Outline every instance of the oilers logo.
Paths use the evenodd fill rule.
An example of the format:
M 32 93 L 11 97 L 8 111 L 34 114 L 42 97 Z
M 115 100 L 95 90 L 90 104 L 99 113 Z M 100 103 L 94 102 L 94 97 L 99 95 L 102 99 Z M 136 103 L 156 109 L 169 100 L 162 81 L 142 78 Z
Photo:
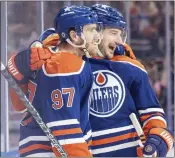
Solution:
M 123 83 L 120 77 L 116 74 L 110 71 L 106 70 L 101 70 L 99 71 L 95 71 L 94 74 L 93 72 L 95 81 L 94 81 L 92 90 L 90 98 L 91 102 L 90 107 L 90 114 L 99 117 L 108 117 L 116 113 L 121 107 L 125 99 L 125 88 Z

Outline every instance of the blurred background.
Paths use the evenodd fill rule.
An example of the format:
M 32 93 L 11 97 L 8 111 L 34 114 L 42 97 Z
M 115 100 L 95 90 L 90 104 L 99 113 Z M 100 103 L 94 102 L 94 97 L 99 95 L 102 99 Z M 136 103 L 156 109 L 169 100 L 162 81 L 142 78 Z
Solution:
M 174 1 L 169 2 L 159 1 L 117 1 L 53 1 L 37 2 L 33 1 L 27 2 L 14 2 L 1 2 L 1 54 L 1 60 L 5 63 L 12 54 L 17 53 L 24 48 L 28 47 L 30 43 L 38 38 L 42 31 L 53 26 L 54 17 L 60 8 L 66 5 L 83 5 L 90 6 L 96 3 L 101 3 L 110 5 L 120 10 L 126 18 L 128 25 L 128 38 L 127 42 L 132 48 L 138 60 L 142 62 L 147 70 L 150 78 L 150 82 L 155 91 L 158 98 L 167 115 L 168 125 L 174 131 L 174 56 Z M 19 125 L 23 115 L 14 111 L 8 96 L 8 86 L 2 78 L 1 83 L 1 152 L 9 152 L 8 156 L 15 154 L 18 146 L 19 132 Z

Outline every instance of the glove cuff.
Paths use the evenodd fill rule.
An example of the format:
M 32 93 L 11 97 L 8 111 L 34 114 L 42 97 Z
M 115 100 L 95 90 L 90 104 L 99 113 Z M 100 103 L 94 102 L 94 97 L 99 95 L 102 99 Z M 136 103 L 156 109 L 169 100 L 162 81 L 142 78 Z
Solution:
M 168 151 L 172 149 L 174 140 L 172 136 L 166 129 L 160 128 L 152 128 L 151 130 L 150 128 L 149 135 L 156 135 L 160 137 L 164 140 L 168 147 Z
M 8 61 L 8 67 L 7 67 L 9 72 L 14 78 L 16 81 L 21 81 L 24 77 L 22 73 L 21 74 L 17 67 L 15 61 L 15 59 L 16 55 L 13 55 Z

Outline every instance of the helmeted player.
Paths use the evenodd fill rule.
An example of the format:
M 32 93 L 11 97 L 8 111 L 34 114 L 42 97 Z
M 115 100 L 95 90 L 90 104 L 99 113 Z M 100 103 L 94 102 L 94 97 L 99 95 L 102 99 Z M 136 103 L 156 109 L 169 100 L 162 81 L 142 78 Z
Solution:
M 155 151 L 158 157 L 164 157 L 173 145 L 173 137 L 170 131 L 168 130 L 164 112 L 159 103 L 153 90 L 150 85 L 147 73 L 143 65 L 138 62 L 130 49 L 129 54 L 130 58 L 129 58 L 120 54 L 127 53 L 126 46 L 123 46 L 126 39 L 126 23 L 122 15 L 118 10 L 106 5 L 97 4 L 97 5 L 92 6 L 93 10 L 97 13 L 99 21 L 103 23 L 104 29 L 102 42 L 100 44 L 100 50 L 106 58 L 111 59 L 111 62 L 103 59 L 99 60 L 93 59 L 89 59 L 95 79 L 93 86 L 93 92 L 91 93 L 91 97 L 90 120 L 92 128 L 92 153 L 94 156 L 107 157 L 115 156 L 116 157 L 121 157 L 152 156 Z M 135 113 L 139 119 L 147 139 L 146 140 L 143 150 L 138 148 L 138 138 L 135 130 L 129 118 L 130 113 Z
M 167 138 L 160 136 L 161 130 L 166 127 L 166 122 L 164 118 L 164 113 L 157 101 L 155 96 L 148 82 L 148 77 L 144 68 L 139 62 L 130 59 L 124 56 L 115 56 L 112 60 L 116 62 L 109 62 L 102 60 L 97 61 L 97 60 L 90 59 L 95 78 L 95 82 L 93 88 L 91 110 L 91 115 L 90 119 L 92 124 L 93 134 L 93 142 L 92 153 L 96 156 L 137 156 L 136 149 L 138 145 L 138 138 L 128 116 L 131 112 L 135 112 L 140 119 L 144 130 L 148 138 L 143 151 L 145 155 L 151 155 L 156 149 L 158 156 L 166 155 L 168 148 L 170 149 L 172 145 L 172 138 L 165 128 L 164 132 Z M 112 58 L 113 53 L 122 55 L 125 49 L 125 54 L 129 52 L 129 55 L 132 59 L 136 59 L 131 50 L 127 51 L 126 52 L 127 46 L 122 48 L 124 41 L 125 33 L 123 32 L 126 27 L 124 19 L 119 12 L 108 6 L 104 5 L 97 5 L 92 7 L 98 14 L 98 16 L 105 26 L 104 34 L 100 49 L 106 58 Z M 105 38 L 109 40 L 105 42 Z M 159 141 L 159 144 L 154 143 Z
M 106 58 L 110 59 L 114 62 L 111 62 L 104 60 L 89 59 L 91 64 L 95 79 L 93 87 L 93 91 L 91 94 L 91 99 L 90 120 L 92 127 L 93 135 L 92 148 L 92 154 L 95 156 L 105 157 L 106 156 L 113 156 L 117 157 L 124 156 L 128 157 L 145 156 L 153 156 L 155 150 L 158 157 L 165 156 L 168 151 L 173 147 L 173 138 L 170 131 L 167 128 L 164 111 L 160 106 L 152 89 L 149 84 L 147 73 L 143 65 L 137 61 L 130 47 L 124 43 L 126 39 L 126 23 L 120 12 L 106 5 L 96 5 L 92 7 L 97 13 L 100 22 L 103 22 L 104 29 L 102 42 L 100 44 L 100 50 Z M 132 112 L 136 113 L 139 119 L 147 139 L 143 150 L 139 148 L 138 137 L 132 124 L 128 116 Z M 97 53 L 93 52 L 93 54 L 98 55 Z
M 60 36 L 59 50 L 54 48 L 48 48 L 46 53 L 42 54 L 48 56 L 52 51 L 55 54 L 49 58 L 42 66 L 40 70 L 33 72 L 30 66 L 30 49 L 24 51 L 11 58 L 8 63 L 8 67 L 9 71 L 19 84 L 28 84 L 29 93 L 27 94 L 29 99 L 41 116 L 43 120 L 61 144 L 69 156 L 92 156 L 89 150 L 87 141 L 91 139 L 89 121 L 89 113 L 88 98 L 92 85 L 93 78 L 91 68 L 88 62 L 81 58 L 84 54 L 83 48 L 89 50 L 90 46 L 88 43 L 92 43 L 100 37 L 98 28 L 97 15 L 88 7 L 80 6 L 82 7 L 74 6 L 62 8 L 56 16 L 55 21 L 55 29 Z M 25 156 L 36 157 L 46 157 L 61 156 L 50 143 L 49 139 L 45 135 L 32 117 L 30 113 L 27 113 L 24 119 L 22 120 L 20 128 L 20 137 L 19 148 L 20 156 L 25 157 Z M 41 44 L 35 41 L 31 46 L 35 46 L 39 47 Z M 33 48 L 33 51 L 40 49 Z M 23 108 L 16 110 L 26 110 Z M 15 108 L 19 108 L 18 104 Z M 13 72 L 15 68 L 16 73 Z M 85 52 L 87 55 L 88 51 Z
M 154 94 L 149 86 L 148 79 L 146 72 L 143 66 L 138 62 L 132 59 L 136 59 L 130 47 L 126 45 L 123 47 L 124 40 L 123 36 L 120 36 L 120 32 L 125 31 L 126 27 L 124 19 L 119 19 L 115 21 L 119 22 L 116 24 L 111 20 L 107 21 L 101 12 L 101 19 L 99 19 L 102 23 L 103 19 L 106 23 L 107 29 L 105 28 L 102 42 L 100 48 L 106 58 L 111 58 L 112 50 L 109 55 L 108 49 L 115 50 L 114 53 L 115 55 L 119 55 L 112 58 L 113 61 L 117 61 L 122 63 L 112 64 L 109 61 L 108 66 L 106 61 L 89 60 L 93 67 L 92 66 L 93 71 L 99 67 L 99 71 L 94 72 L 95 80 L 93 91 L 91 95 L 92 102 L 91 107 L 91 112 L 90 121 L 92 124 L 93 135 L 92 148 L 92 152 L 94 156 L 114 156 L 118 157 L 123 156 L 134 156 L 134 157 L 143 155 L 141 148 L 136 149 L 138 146 L 138 138 L 134 128 L 130 121 L 128 116 L 131 112 L 135 112 L 140 120 L 145 133 L 148 138 L 144 150 L 144 155 L 149 156 L 153 154 L 156 149 L 157 156 L 161 156 L 166 155 L 167 152 L 172 140 L 171 135 L 167 134 L 167 138 L 160 138 L 160 133 L 148 134 L 148 132 L 150 129 L 154 130 L 153 132 L 161 130 L 162 128 L 166 128 L 166 122 L 163 117 L 164 117 L 164 113 L 157 102 Z M 129 78 L 121 72 L 118 74 L 122 74 L 122 78 L 114 73 L 112 72 L 120 71 L 117 69 L 118 65 L 124 71 L 126 70 L 134 79 Z M 128 101 L 124 101 L 122 102 L 128 102 L 123 105 L 122 106 L 120 102 L 114 105 L 117 99 L 122 101 L 122 94 L 123 92 Z M 142 92 L 144 97 L 147 92 L 150 91 L 145 99 L 140 96 L 136 92 L 135 96 L 133 90 L 141 92 L 142 88 L 146 92 Z M 107 5 L 105 9 L 102 5 L 98 5 L 93 7 L 97 11 L 99 10 L 105 12 L 103 9 L 108 10 Z M 139 103 L 143 104 L 146 99 L 150 99 L 150 103 L 155 105 L 149 106 L 147 102 L 144 105 L 145 107 L 138 106 Z M 128 87 L 128 82 L 132 82 L 133 83 L 131 91 Z M 145 90 L 142 84 L 136 83 L 145 80 Z M 144 75 L 144 79 L 137 77 L 137 73 Z M 104 46 L 103 44 L 106 39 L 108 39 L 108 45 Z M 113 15 L 120 14 L 114 10 L 113 10 Z M 144 100 L 143 101 L 137 101 L 138 97 Z M 114 123 L 114 128 L 110 128 L 110 125 Z M 155 141 L 162 143 L 154 145 Z M 43 41 L 47 35 L 43 34 Z M 147 148 L 149 148 L 150 153 L 147 153 Z M 122 30 L 121 27 L 120 20 L 123 25 Z M 128 57 L 120 55 L 126 55 L 130 57 L 130 60 Z M 122 111 L 117 112 L 120 107 Z M 116 69 L 111 69 L 111 67 L 116 67 Z M 155 137 L 154 141 L 150 141 L 154 137 Z M 111 45 L 114 47 L 106 47 Z M 153 97 L 152 101 L 149 97 Z M 139 84 L 142 87 L 138 88 Z M 144 109 L 139 111 L 139 108 Z M 105 33 L 106 30 L 109 33 Z M 129 81 L 126 81 L 127 77 Z M 117 127 L 120 125 L 121 123 L 121 127 Z M 109 17 L 106 13 L 105 15 Z M 110 71 L 108 70 L 110 66 Z M 105 105 L 108 107 L 103 107 Z M 128 126 L 123 126 L 126 124 Z M 155 127 L 154 129 L 151 127 Z

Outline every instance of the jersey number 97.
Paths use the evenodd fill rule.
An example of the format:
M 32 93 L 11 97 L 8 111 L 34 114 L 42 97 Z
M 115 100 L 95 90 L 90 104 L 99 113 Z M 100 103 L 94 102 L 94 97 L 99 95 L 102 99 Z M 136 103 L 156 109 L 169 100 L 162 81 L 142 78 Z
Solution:
M 53 90 L 51 94 L 51 99 L 53 103 L 52 106 L 55 110 L 61 109 L 64 105 L 63 95 L 66 99 L 66 95 L 67 95 L 66 106 L 68 107 L 72 107 L 74 96 L 75 90 L 72 86 L 71 88 L 62 88 L 61 90 L 57 89 Z

